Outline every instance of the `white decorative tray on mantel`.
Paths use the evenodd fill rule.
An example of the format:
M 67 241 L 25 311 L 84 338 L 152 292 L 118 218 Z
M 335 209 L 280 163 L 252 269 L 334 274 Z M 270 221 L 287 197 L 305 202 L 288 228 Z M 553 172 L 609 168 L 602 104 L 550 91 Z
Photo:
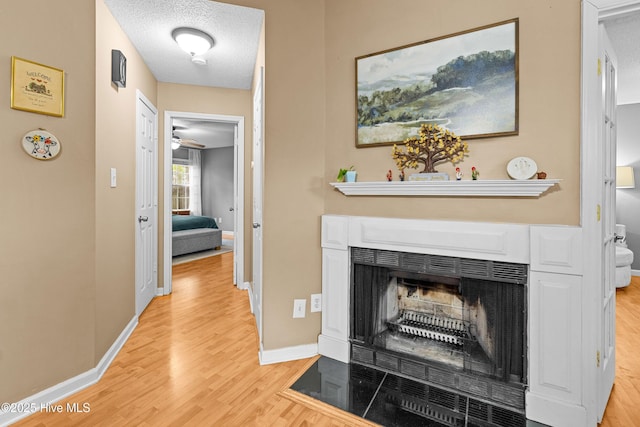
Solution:
M 529 180 L 482 180 L 418 181 L 389 181 L 367 182 L 348 182 L 330 183 L 346 196 L 455 196 L 500 197 L 537 197 L 561 181 L 560 179 L 533 179 Z

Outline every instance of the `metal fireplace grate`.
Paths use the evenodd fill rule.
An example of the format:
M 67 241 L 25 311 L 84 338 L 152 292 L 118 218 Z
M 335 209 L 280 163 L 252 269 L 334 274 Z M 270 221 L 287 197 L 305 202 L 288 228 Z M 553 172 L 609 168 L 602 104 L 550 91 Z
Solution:
M 411 253 L 352 247 L 351 256 L 353 263 L 395 268 L 419 273 L 490 280 L 505 283 L 526 284 L 528 275 L 528 265 L 522 264 L 485 260 L 441 256 L 426 254 Z
M 463 321 L 455 319 L 436 316 L 408 310 L 402 310 L 398 319 L 392 322 L 388 322 L 388 325 L 394 330 L 411 336 L 420 337 L 451 344 L 460 345 L 464 345 L 464 339 L 469 338 L 468 327 Z

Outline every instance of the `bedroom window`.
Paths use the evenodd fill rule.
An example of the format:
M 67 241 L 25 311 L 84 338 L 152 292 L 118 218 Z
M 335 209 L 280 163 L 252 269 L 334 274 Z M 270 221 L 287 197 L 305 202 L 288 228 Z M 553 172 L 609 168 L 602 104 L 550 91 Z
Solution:
M 184 210 L 189 209 L 190 181 L 190 166 L 182 164 L 173 164 L 173 175 L 172 182 L 173 186 L 172 191 L 172 210 Z

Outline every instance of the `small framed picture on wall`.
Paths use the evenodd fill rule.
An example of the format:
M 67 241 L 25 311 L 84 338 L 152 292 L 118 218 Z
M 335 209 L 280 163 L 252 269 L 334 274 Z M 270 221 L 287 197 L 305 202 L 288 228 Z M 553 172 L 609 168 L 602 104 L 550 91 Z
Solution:
M 64 70 L 48 66 L 13 56 L 12 61 L 11 98 L 11 108 L 19 110 L 59 117 L 64 117 Z

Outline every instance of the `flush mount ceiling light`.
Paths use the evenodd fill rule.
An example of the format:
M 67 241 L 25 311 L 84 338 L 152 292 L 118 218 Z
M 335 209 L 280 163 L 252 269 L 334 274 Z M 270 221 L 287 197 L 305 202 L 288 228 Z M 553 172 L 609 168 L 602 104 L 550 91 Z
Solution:
M 181 27 L 174 30 L 173 29 L 172 36 L 181 49 L 190 54 L 193 62 L 198 63 L 207 62 L 202 58 L 198 57 L 203 54 L 213 47 L 214 42 L 211 36 L 197 29 L 185 27 Z

